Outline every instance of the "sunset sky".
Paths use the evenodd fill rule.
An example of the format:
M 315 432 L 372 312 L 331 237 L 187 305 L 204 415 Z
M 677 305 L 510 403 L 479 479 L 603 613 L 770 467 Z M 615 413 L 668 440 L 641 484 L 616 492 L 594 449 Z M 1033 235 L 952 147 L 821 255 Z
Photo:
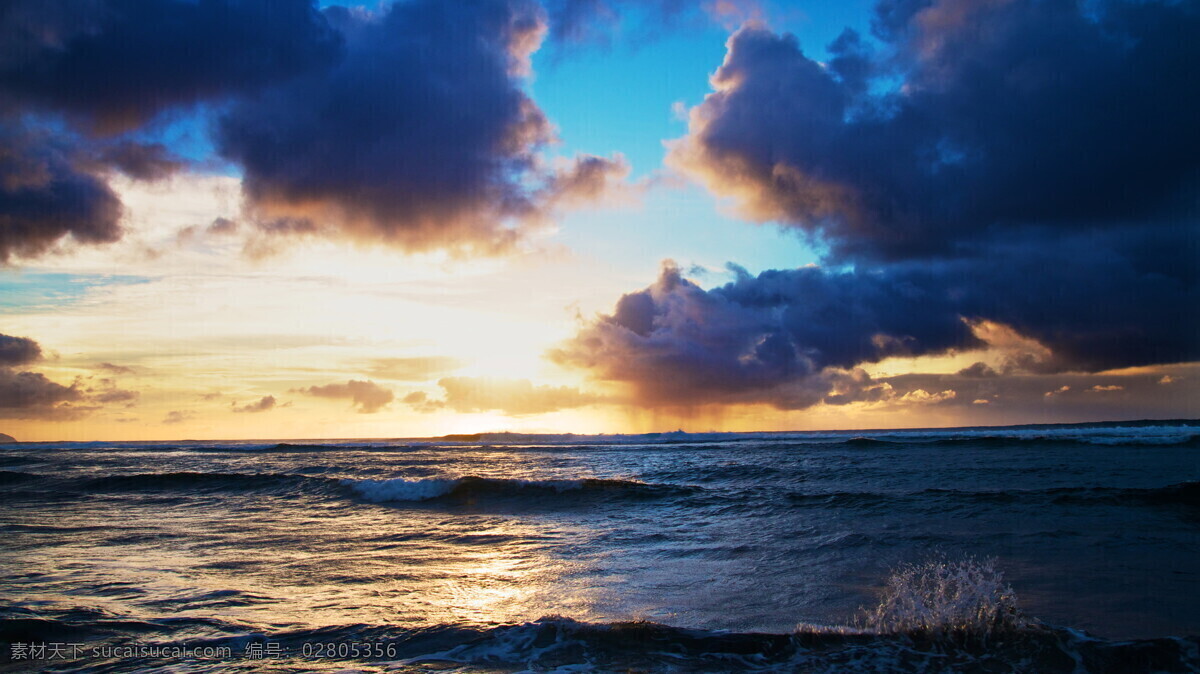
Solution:
M 406 437 L 489 431 L 608 433 L 954 426 L 1200 417 L 1200 4 L 1183 1 L 882 0 L 878 3 L 574 0 L 408 0 L 367 4 L 266 0 L 15 0 L 0 9 L 0 431 L 22 440 L 101 440 Z

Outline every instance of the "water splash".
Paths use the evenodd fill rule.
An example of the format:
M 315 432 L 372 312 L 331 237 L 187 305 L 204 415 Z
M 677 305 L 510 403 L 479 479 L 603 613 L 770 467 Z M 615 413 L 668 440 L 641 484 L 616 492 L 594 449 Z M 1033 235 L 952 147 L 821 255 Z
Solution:
M 952 636 L 984 639 L 992 635 L 1013 632 L 1029 626 L 1030 622 L 1020 613 L 1013 589 L 1003 581 L 1002 573 L 995 568 L 996 559 L 979 560 L 970 557 L 957 561 L 935 559 L 922 563 L 901 566 L 892 572 L 882 592 L 879 605 L 865 614 L 860 622 L 865 630 L 882 635 L 908 635 L 938 638 Z

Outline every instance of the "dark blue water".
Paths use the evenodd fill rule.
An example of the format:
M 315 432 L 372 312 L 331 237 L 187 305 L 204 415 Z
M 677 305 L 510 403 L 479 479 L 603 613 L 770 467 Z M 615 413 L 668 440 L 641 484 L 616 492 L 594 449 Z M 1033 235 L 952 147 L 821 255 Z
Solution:
M 1084 669 L 1192 671 L 1200 664 L 1200 641 L 1176 638 L 1200 632 L 1200 426 L 1161 423 L 944 431 L 616 436 L 475 436 L 452 439 L 284 443 L 242 442 L 16 444 L 0 448 L 0 638 L 12 667 L 117 670 L 176 667 L 187 670 L 280 667 L 457 668 L 466 671 L 667 669 L 693 670 L 890 668 L 961 670 Z M 960 603 L 967 598 L 1017 616 L 1014 631 L 917 629 L 921 602 Z M 930 600 L 927 579 L 888 580 L 894 570 L 930 562 L 925 570 L 987 569 L 969 588 L 953 581 Z M 887 625 L 869 620 L 883 595 L 919 601 Z M 16 644 L 76 644 L 71 656 L 34 661 Z M 143 651 L 146 646 L 228 648 L 213 659 Z M 268 645 L 279 658 L 253 658 Z

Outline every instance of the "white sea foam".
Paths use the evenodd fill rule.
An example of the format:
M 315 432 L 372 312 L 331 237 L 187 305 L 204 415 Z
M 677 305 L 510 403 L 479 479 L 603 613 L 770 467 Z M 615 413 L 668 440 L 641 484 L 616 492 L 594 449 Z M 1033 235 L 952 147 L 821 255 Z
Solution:
M 343 484 L 350 487 L 366 500 L 373 502 L 404 501 L 422 501 L 449 494 L 459 483 L 459 479 L 435 478 L 411 480 L 401 478 L 378 480 L 343 480 Z

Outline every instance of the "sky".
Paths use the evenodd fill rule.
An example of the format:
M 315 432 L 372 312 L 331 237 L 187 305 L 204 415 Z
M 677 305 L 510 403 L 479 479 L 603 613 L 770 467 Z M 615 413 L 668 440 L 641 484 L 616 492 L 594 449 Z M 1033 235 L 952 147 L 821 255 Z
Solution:
M 493 0 L 318 3 L 296 0 L 14 0 L 0 9 L 0 432 L 28 441 L 416 437 L 492 431 L 602 433 L 854 429 L 1200 417 L 1200 42 L 1200 3 L 1171 1 L 893 0 L 835 3 L 733 0 Z

